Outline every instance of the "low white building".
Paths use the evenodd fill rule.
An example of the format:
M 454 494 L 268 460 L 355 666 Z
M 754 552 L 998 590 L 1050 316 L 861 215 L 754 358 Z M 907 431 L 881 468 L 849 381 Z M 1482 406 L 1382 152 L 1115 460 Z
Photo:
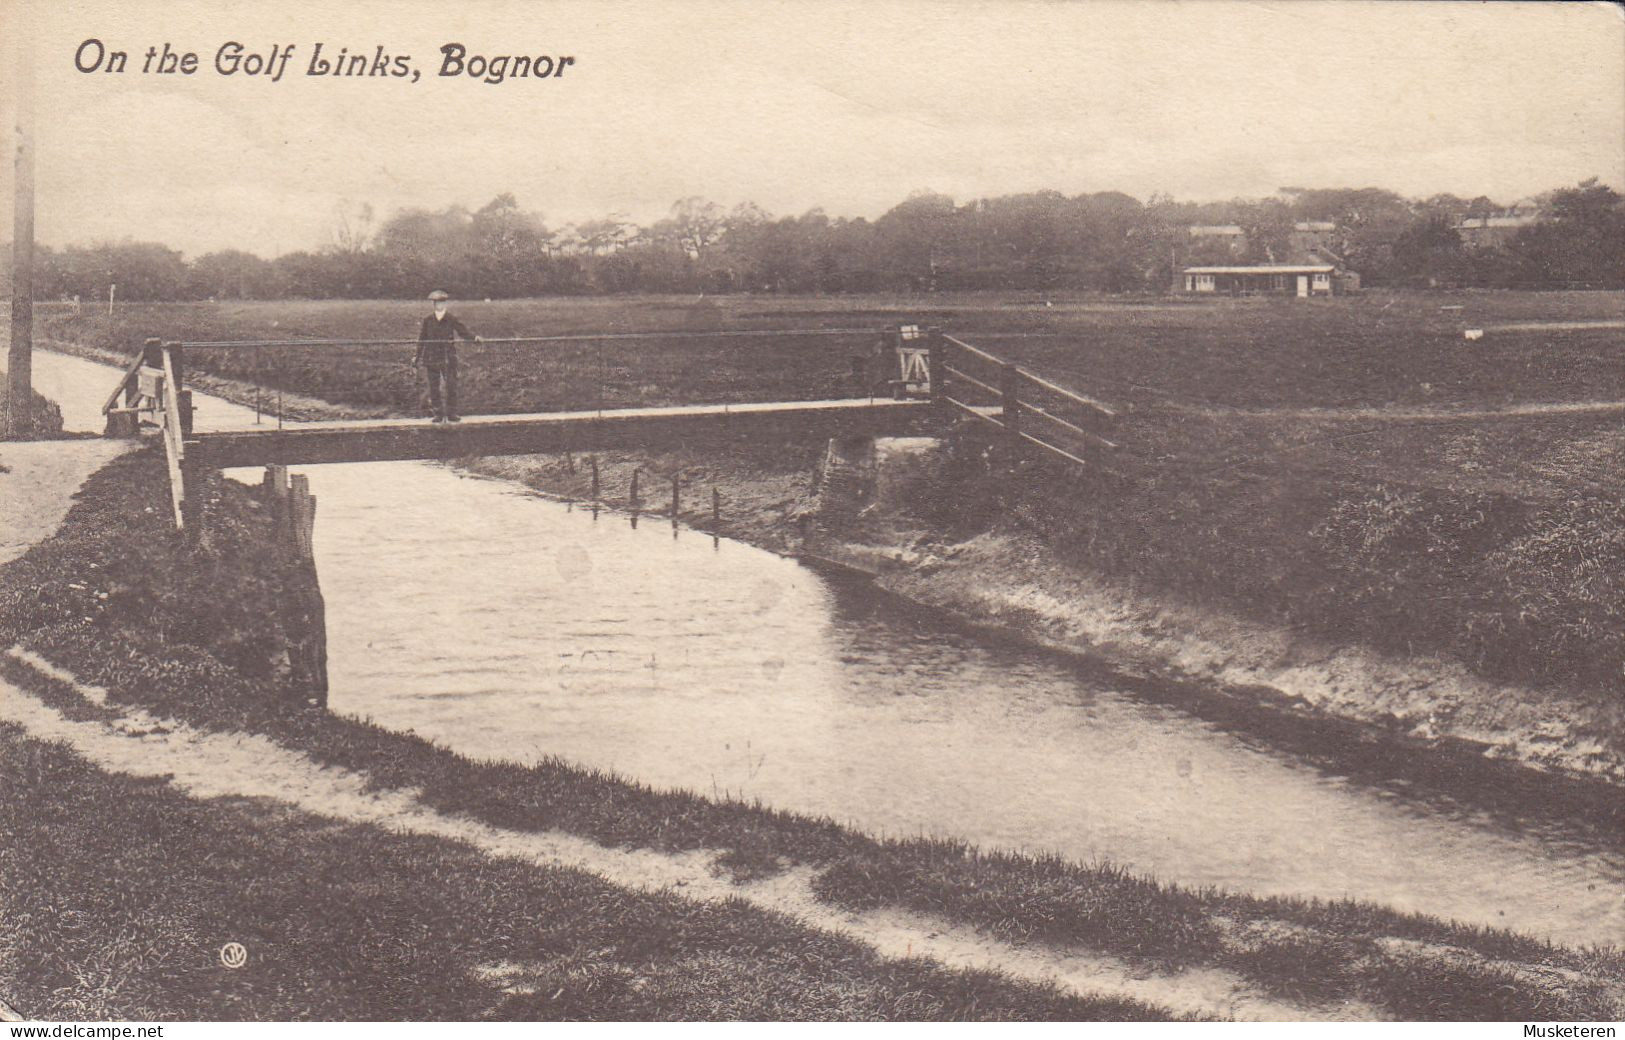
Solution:
M 1264 264 L 1240 266 L 1193 266 L 1182 269 L 1183 292 L 1198 294 L 1226 294 L 1230 295 L 1275 294 L 1303 297 L 1332 295 L 1358 287 L 1357 275 L 1342 271 L 1334 264 Z

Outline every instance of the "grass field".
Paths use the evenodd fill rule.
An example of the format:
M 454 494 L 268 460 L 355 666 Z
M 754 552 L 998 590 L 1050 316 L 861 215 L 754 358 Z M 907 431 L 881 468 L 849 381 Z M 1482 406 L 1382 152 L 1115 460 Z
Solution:
M 969 515 L 1023 524 L 1084 565 L 1265 619 L 1402 651 L 1446 652 L 1498 679 L 1577 682 L 1614 697 L 1625 660 L 1625 525 L 1621 410 L 1540 411 L 1547 406 L 1625 401 L 1625 329 L 1561 327 L 1565 324 L 1625 320 L 1625 292 L 1371 293 L 1327 300 L 1050 297 L 974 294 L 903 297 L 608 297 L 459 303 L 458 312 L 485 337 L 674 331 L 683 335 L 576 344 L 488 345 L 463 349 L 464 413 L 853 395 L 852 358 L 876 345 L 874 333 L 814 337 L 735 335 L 773 329 L 876 329 L 900 323 L 934 324 L 1058 381 L 1125 407 L 1113 435 L 1124 447 L 1093 473 L 1011 482 L 941 504 L 945 523 Z M 425 307 L 418 303 L 325 301 L 128 306 L 115 317 L 57 311 L 46 319 L 49 334 L 85 348 L 128 352 L 145 337 L 203 341 L 266 338 L 410 338 Z M 193 368 L 274 385 L 370 412 L 421 413 L 407 345 L 384 347 L 192 352 Z M 1462 337 L 1464 326 L 1490 330 L 1476 342 Z M 1513 406 L 1535 414 L 1481 414 Z
M 806 398 L 848 391 L 851 355 L 872 346 L 872 336 L 816 338 L 706 336 L 755 330 L 873 328 L 902 323 L 932 324 L 1107 399 L 1242 407 L 1427 405 L 1436 406 L 1625 398 L 1625 366 L 1619 329 L 1574 329 L 1494 334 L 1470 344 L 1460 329 L 1528 321 L 1625 320 L 1625 293 L 1379 293 L 1333 299 L 1013 299 L 994 294 L 899 297 L 606 297 L 457 303 L 454 307 L 474 331 L 488 338 L 671 331 L 688 337 L 593 345 L 464 346 L 471 411 L 513 412 L 594 404 L 602 358 L 604 401 L 619 404 Z M 42 312 L 50 334 L 127 352 L 148 336 L 197 341 L 414 338 L 424 304 L 391 301 L 274 302 L 129 305 L 110 322 L 102 313 Z M 415 407 L 410 346 L 348 349 L 300 348 L 260 351 L 259 372 L 267 382 L 334 400 Z M 194 361 L 225 373 L 253 373 L 253 358 L 215 351 Z
M 1386 479 L 1516 492 L 1527 477 L 1535 490 L 1561 492 L 1571 481 L 1528 462 L 1550 445 L 1598 428 L 1595 416 L 1557 414 L 1533 423 L 1455 420 L 1416 413 L 1539 403 L 1625 401 L 1625 331 L 1616 328 L 1497 332 L 1466 342 L 1461 328 L 1534 321 L 1625 320 L 1625 293 L 1374 293 L 1327 300 L 1035 299 L 982 294 L 917 297 L 609 297 L 459 303 L 456 308 L 475 331 L 488 338 L 668 331 L 671 339 L 461 346 L 463 412 L 471 414 L 727 401 L 817 399 L 855 394 L 851 359 L 872 349 L 876 336 L 752 336 L 747 332 L 780 329 L 875 329 L 906 322 L 932 323 L 1077 389 L 1132 408 L 1120 431 L 1126 458 L 1148 465 L 1217 466 L 1264 460 L 1299 471 L 1367 474 L 1378 468 Z M 131 305 L 110 320 L 100 313 L 50 312 L 47 332 L 59 339 L 127 353 L 146 337 L 200 341 L 413 338 L 422 304 L 388 301 L 289 302 Z M 424 405 L 410 345 L 349 348 L 305 347 L 192 351 L 188 363 L 205 371 L 376 411 L 420 415 Z M 1582 485 L 1615 460 L 1588 463 L 1582 450 L 1564 452 L 1558 467 Z M 1291 409 L 1383 409 L 1397 406 L 1410 410 L 1410 417 L 1290 414 Z M 1236 417 L 1232 409 L 1274 412 Z

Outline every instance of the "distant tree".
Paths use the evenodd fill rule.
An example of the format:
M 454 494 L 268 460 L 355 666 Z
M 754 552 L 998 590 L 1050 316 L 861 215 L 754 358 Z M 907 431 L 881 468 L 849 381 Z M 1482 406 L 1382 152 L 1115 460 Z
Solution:
M 229 249 L 205 254 L 196 258 L 190 265 L 187 283 L 189 296 L 206 299 L 270 299 L 280 295 L 284 288 L 271 261 L 241 250 Z
M 673 240 L 690 258 L 699 259 L 710 246 L 719 239 L 726 227 L 726 216 L 721 206 L 697 196 L 691 196 L 679 200 L 672 205 L 668 221 L 668 231 Z
M 334 206 L 334 224 L 329 245 L 330 250 L 345 255 L 358 255 L 370 247 L 375 230 L 375 213 L 370 203 L 353 204 L 346 199 Z
M 947 248 L 953 240 L 958 211 L 951 197 L 927 190 L 917 190 L 874 222 L 876 262 L 892 288 L 931 289 L 936 288 L 939 265 L 947 256 Z
M 468 227 L 469 264 L 481 295 L 507 297 L 533 295 L 542 291 L 548 280 L 550 235 L 539 215 L 522 211 L 512 194 L 503 193 L 473 214 Z
M 1416 221 L 1397 237 L 1392 249 L 1392 275 L 1412 285 L 1440 286 L 1461 284 L 1467 274 L 1463 244 L 1449 217 L 1440 212 Z
M 1289 244 L 1295 216 L 1293 208 L 1277 197 L 1255 200 L 1235 200 L 1232 204 L 1236 212 L 1236 222 L 1246 235 L 1246 249 L 1243 255 L 1244 262 L 1257 264 L 1282 263 L 1289 261 Z
M 1553 191 L 1545 206 L 1546 220 L 1518 231 L 1508 248 L 1516 268 L 1515 282 L 1530 287 L 1568 286 L 1625 288 L 1625 206 L 1618 191 L 1591 178 L 1574 187 Z

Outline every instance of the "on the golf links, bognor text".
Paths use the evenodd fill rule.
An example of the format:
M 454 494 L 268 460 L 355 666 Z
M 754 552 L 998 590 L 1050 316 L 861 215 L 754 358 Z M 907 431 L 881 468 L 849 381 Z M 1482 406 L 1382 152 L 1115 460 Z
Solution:
M 86 38 L 77 46 L 72 59 L 77 72 L 89 74 L 195 75 L 200 69 L 211 68 L 217 75 L 280 82 L 291 66 L 306 77 L 381 77 L 417 82 L 423 74 L 410 55 L 393 51 L 381 44 L 356 48 L 320 43 L 311 44 L 307 60 L 297 44 L 276 44 L 266 47 L 248 45 L 234 40 L 223 43 L 213 53 L 212 62 L 205 65 L 198 51 L 183 49 L 169 42 L 133 49 L 114 48 L 97 37 Z M 462 43 L 449 42 L 439 46 L 434 78 L 469 79 L 493 85 L 516 79 L 541 80 L 558 79 L 577 61 L 574 56 L 542 52 L 494 55 L 473 53 Z

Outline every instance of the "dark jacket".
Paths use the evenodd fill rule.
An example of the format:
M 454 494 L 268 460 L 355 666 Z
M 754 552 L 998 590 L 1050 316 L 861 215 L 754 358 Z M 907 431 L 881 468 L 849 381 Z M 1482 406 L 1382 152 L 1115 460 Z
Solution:
M 455 360 L 454 338 L 459 336 L 465 340 L 473 341 L 476 337 L 448 310 L 443 319 L 437 319 L 434 314 L 427 315 L 422 322 L 414 364 L 422 363 L 434 368 Z

